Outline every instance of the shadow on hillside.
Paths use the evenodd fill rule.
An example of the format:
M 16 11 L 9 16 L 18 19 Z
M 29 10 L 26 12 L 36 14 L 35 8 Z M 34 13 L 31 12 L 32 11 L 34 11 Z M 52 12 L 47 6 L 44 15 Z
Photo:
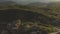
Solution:
M 34 22 L 32 23 L 37 22 L 39 21 L 39 23 L 46 24 L 50 24 L 51 22 L 52 25 L 56 25 L 57 21 L 58 23 L 60 22 L 55 20 L 57 19 L 51 18 L 50 18 L 41 14 L 39 14 L 35 12 L 34 13 L 30 11 L 27 11 L 15 9 L 10 9 L 6 10 L 0 10 L 0 31 L 5 30 L 7 30 L 7 28 L 6 28 L 8 23 L 12 23 L 10 24 L 17 23 L 15 22 L 18 18 L 19 19 L 23 22 L 21 23 L 28 22 Z M 2 24 L 4 25 L 1 25 Z M 58 25 L 58 24 L 57 23 L 57 25 Z

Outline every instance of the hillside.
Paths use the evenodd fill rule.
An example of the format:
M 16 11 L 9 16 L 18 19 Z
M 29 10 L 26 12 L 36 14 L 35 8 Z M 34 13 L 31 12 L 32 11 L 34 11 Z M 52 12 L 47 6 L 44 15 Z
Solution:
M 31 11 L 19 10 L 19 9 L 8 9 L 8 10 L 0 10 L 0 15 L 1 17 L 0 17 L 0 23 L 1 25 L 0 26 L 1 28 L 0 28 L 1 30 L 6 31 L 10 30 L 10 31 L 12 31 L 12 29 L 10 29 L 10 27 L 15 28 L 16 27 L 15 24 L 17 24 L 17 23 L 22 23 L 20 25 L 23 25 L 19 27 L 22 29 L 22 31 L 18 28 L 18 32 L 16 32 L 16 33 L 19 33 L 21 31 L 22 34 L 23 34 L 23 32 L 25 32 L 25 29 L 27 29 L 26 32 L 29 31 L 31 32 L 31 31 L 34 32 L 34 30 L 32 30 L 30 31 L 30 29 L 33 29 L 33 28 L 38 28 L 38 30 L 36 29 L 35 30 L 37 30 L 36 33 L 37 31 L 41 31 L 42 33 L 45 32 L 45 33 L 50 33 L 50 32 L 58 31 L 52 26 L 55 25 L 55 23 L 53 24 L 53 22 L 52 21 L 49 21 L 50 20 L 50 18 L 41 14 L 39 14 L 35 12 L 31 12 Z M 45 20 L 45 18 L 49 18 Z M 18 22 L 15 21 L 20 20 Z M 51 20 L 53 20 L 52 18 Z M 48 22 L 50 22 L 49 24 Z M 10 26 L 9 24 L 11 24 Z M 8 27 L 7 25 L 9 25 Z M 14 31 L 13 33 L 15 33 Z M 53 25 L 50 24 L 53 24 Z M 47 21 L 47 20 L 49 20 Z M 20 21 L 22 21 L 20 22 Z M 43 22 L 43 21 L 45 21 Z M 6 29 L 8 29 L 6 30 Z M 22 32 L 22 31 L 24 31 Z M 51 22 L 52 22 L 52 23 Z M 17 25 L 18 26 L 18 25 Z M 2 27 L 1 26 L 2 26 Z M 14 27 L 15 26 L 15 27 Z M 26 28 L 25 27 L 26 27 Z M 54 29 L 53 28 L 54 28 Z M 14 29 L 13 29 L 14 30 Z M 24 29 L 24 30 L 23 29 Z M 52 29 L 53 29 L 53 30 Z M 47 32 L 48 31 L 48 32 Z
M 38 31 L 40 32 L 41 30 L 42 34 L 43 34 L 43 32 L 47 34 L 49 33 L 57 31 L 55 27 L 59 27 L 60 26 L 60 18 L 59 18 L 60 16 L 59 15 L 60 15 L 60 13 L 58 9 L 59 8 L 59 6 L 56 6 L 56 4 L 50 6 L 47 5 L 47 7 L 27 6 L 26 4 L 24 7 L 23 5 L 11 4 L 9 5 L 0 6 L 0 24 L 3 24 L 3 25 L 0 26 L 1 27 L 1 30 L 7 31 L 7 30 L 4 29 L 7 27 L 8 24 L 12 24 L 10 26 L 9 25 L 7 29 L 8 29 L 8 31 L 12 31 L 12 29 L 9 28 L 12 26 L 12 28 L 14 28 L 15 25 L 14 24 L 18 24 L 16 27 L 18 27 L 18 29 L 17 30 L 18 32 L 17 33 L 22 33 L 23 34 L 25 33 L 26 34 L 26 33 L 29 34 L 30 32 L 34 32 L 34 31 L 37 32 Z M 19 21 L 18 22 L 16 22 L 19 19 Z M 4 26 L 4 24 L 6 25 Z M 36 28 L 35 30 L 34 28 Z M 16 33 L 15 31 L 14 33 Z M 22 26 L 19 25 L 22 25 Z M 20 22 L 20 21 L 22 21 Z M 20 27 L 22 27 L 20 28 Z M 21 31 L 21 30 L 23 30 Z M 24 31 L 22 32 L 22 31 Z M 27 31 L 25 32 L 25 31 Z M 9 33 L 11 33 L 9 32 Z M 59 5 L 59 4 L 58 4 Z M 19 24 L 18 24 L 19 23 Z M 21 23 L 21 24 L 20 23 Z M 1 27 L 2 26 L 2 27 Z M 19 27 L 18 26 L 19 26 Z M 13 29 L 14 30 L 14 29 Z M 26 29 L 26 30 L 25 29 Z M 32 33 L 31 34 L 32 34 Z

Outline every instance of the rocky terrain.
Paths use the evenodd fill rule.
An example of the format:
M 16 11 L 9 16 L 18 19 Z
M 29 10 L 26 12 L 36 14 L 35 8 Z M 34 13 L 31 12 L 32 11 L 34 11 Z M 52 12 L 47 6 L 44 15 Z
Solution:
M 41 5 L 38 7 L 38 5 L 36 5 L 37 3 L 32 3 L 31 6 L 28 6 L 28 5 L 17 5 L 17 4 L 15 4 L 12 2 L 13 4 L 12 4 L 9 2 L 9 3 L 4 5 L 4 3 L 3 3 L 3 6 L 1 6 L 1 4 L 0 4 L 0 34 L 56 34 L 56 31 L 58 33 L 60 32 L 59 27 L 60 27 L 60 9 L 59 9 L 59 4 L 58 3 L 53 3 L 52 5 L 51 3 L 47 4 L 46 5 L 43 3 L 43 6 Z M 42 3 L 38 3 L 38 4 L 42 4 Z M 34 6 L 35 4 L 36 6 Z M 32 5 L 33 4 L 33 5 Z M 51 6 L 50 6 L 51 5 Z M 42 7 L 41 6 L 42 6 Z

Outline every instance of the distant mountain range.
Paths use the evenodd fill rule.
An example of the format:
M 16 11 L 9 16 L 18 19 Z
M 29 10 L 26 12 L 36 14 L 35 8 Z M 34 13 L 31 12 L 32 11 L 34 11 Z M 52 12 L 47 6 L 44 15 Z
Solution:
M 6 5 L 17 4 L 15 2 L 9 1 L 3 1 L 5 2 L 0 2 L 0 6 Z
M 18 7 L 19 9 L 19 6 L 23 6 L 21 7 L 25 6 L 25 9 L 28 5 L 28 7 L 33 8 L 34 5 L 34 8 L 41 8 L 45 10 L 46 8 L 46 10 L 51 8 L 54 9 L 51 7 L 55 7 L 59 8 L 60 6 L 60 2 L 53 2 L 49 3 L 37 2 L 30 3 L 26 5 L 21 5 L 20 3 L 20 5 L 12 1 L 3 1 L 5 2 L 0 2 L 0 8 L 2 5 L 3 9 L 5 7 L 6 8 L 8 6 L 14 7 Z M 33 9 L 32 8 L 32 10 L 33 10 Z
M 55 2 L 49 3 L 37 2 L 32 2 L 34 3 L 30 3 L 25 6 L 38 6 L 36 7 L 41 6 L 51 6 L 57 4 L 59 4 L 59 2 Z M 2 1 L 4 2 L 0 2 L 0 6 L 5 5 L 16 4 L 18 4 L 12 1 Z M 21 4 L 20 3 L 20 5 L 21 5 Z
M 46 3 L 38 2 L 34 2 L 36 3 L 31 3 L 27 5 L 30 6 L 42 6 L 46 5 L 48 6 L 57 5 L 55 4 L 59 5 L 60 3 L 60 2 L 56 2 Z
M 47 5 L 47 3 L 37 2 L 32 3 L 28 4 L 28 6 L 40 6 Z

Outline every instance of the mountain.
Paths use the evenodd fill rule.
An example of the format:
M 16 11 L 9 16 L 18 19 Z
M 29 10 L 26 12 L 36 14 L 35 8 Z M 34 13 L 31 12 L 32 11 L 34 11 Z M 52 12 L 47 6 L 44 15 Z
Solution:
M 36 2 L 28 4 L 28 6 L 40 6 L 38 7 L 42 6 L 46 6 L 48 4 L 46 3 L 39 2 Z
M 0 2 L 0 6 L 6 5 L 17 4 L 15 2 L 11 1 L 2 1 L 4 2 Z
M 47 4 L 47 3 L 41 3 L 42 2 L 30 3 L 30 4 L 24 6 L 24 5 L 17 5 L 17 4 L 15 4 L 15 2 L 12 2 L 12 1 L 5 1 L 5 2 L 0 2 L 0 5 L 2 5 L 0 6 L 0 9 L 2 9 L 2 10 L 0 10 L 0 25 L 1 23 L 6 23 L 5 25 L 7 25 L 8 22 L 9 24 L 11 23 L 12 25 L 9 25 L 7 29 L 11 28 L 9 26 L 15 26 L 15 24 L 18 24 L 17 27 L 19 26 L 18 30 L 17 30 L 18 32 L 17 33 L 20 33 L 20 34 L 23 33 L 24 34 L 24 32 L 21 32 L 24 31 L 24 28 L 26 30 L 28 29 L 28 31 L 25 31 L 25 34 L 28 33 L 29 34 L 31 30 L 32 33 L 32 32 L 37 30 L 37 31 L 39 30 L 40 32 L 42 31 L 42 34 L 44 33 L 45 34 L 44 32 L 50 33 L 50 32 L 55 32 L 56 29 L 54 28 L 54 25 L 55 27 L 57 26 L 57 27 L 60 27 L 60 10 L 59 10 L 60 8 L 59 7 L 60 7 L 59 5 L 60 3 L 49 3 Z M 1 29 L 4 30 L 6 29 L 2 27 L 5 27 L 4 25 L 2 25 L 0 26 Z M 15 28 L 13 27 L 10 29 L 10 31 L 12 30 L 12 28 Z M 37 6 L 33 8 L 33 6 Z M 16 21 L 19 20 L 19 22 Z M 22 23 L 22 24 L 19 24 L 19 23 Z M 6 7 L 8 8 L 6 9 Z M 19 25 L 21 25 L 21 27 Z M 37 29 L 34 28 L 37 28 Z M 3 6 L 1 7 L 1 6 Z M 43 8 L 43 7 L 45 7 Z M 12 9 L 12 8 L 14 8 Z M 22 21 L 20 22 L 20 21 Z M 3 26 L 1 27 L 1 26 Z M 23 30 L 21 31 L 21 30 Z M 40 30 L 42 30 L 40 31 Z M 14 4 L 15 4 L 15 5 Z M 6 6 L 5 5 L 6 5 Z M 39 7 L 38 7 L 39 6 Z M 37 9 L 36 9 L 37 8 Z M 59 8 L 59 9 L 58 8 Z M 14 24 L 14 25 L 13 24 Z M 6 27 L 7 27 L 7 26 Z M 2 28 L 3 28 L 3 29 Z M 34 29 L 35 29 L 35 30 Z M 37 29 L 38 29 L 38 30 Z M 15 30 L 14 30 L 15 31 Z M 11 32 L 10 32 L 11 33 Z M 15 32 L 16 33 L 16 32 Z M 28 33 L 29 32 L 29 33 Z M 41 34 L 41 33 L 40 34 Z
M 51 8 L 53 6 L 59 7 L 60 6 L 60 2 L 53 2 L 49 3 L 37 2 L 32 2 L 34 3 L 27 4 L 27 6 L 31 6 L 40 7 L 45 7 L 48 8 L 46 7 Z
M 28 6 L 32 6 L 39 7 L 43 7 L 47 8 L 48 7 L 49 8 L 58 3 L 56 2 L 47 3 L 39 2 L 34 2 L 26 5 Z
M 47 6 L 50 7 L 57 7 L 57 8 L 60 6 L 60 2 L 50 2 L 52 3 L 48 3 Z

